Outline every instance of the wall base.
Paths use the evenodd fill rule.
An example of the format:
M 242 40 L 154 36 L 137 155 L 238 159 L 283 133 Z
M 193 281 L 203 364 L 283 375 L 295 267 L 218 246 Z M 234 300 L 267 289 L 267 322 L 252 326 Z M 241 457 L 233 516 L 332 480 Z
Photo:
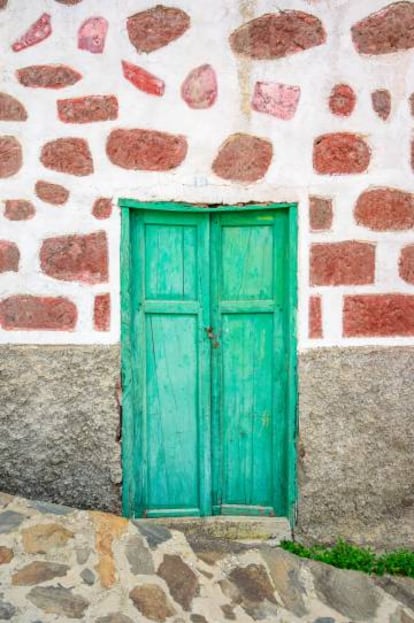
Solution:
M 116 385 L 120 368 L 118 346 L 0 346 L 0 490 L 28 497 L 62 503 L 82 508 L 94 508 L 116 512 L 120 512 L 120 485 L 121 481 L 120 450 L 118 441 L 120 421 L 116 397 Z
M 301 539 L 331 542 L 340 537 L 359 543 L 382 547 L 414 547 L 414 417 L 414 347 L 370 348 L 330 348 L 309 351 L 301 355 L 299 362 L 300 396 L 299 493 L 299 518 L 297 533 Z
M 296 533 L 301 540 L 331 542 L 341 537 L 359 543 L 382 547 L 414 547 L 414 429 L 412 415 L 414 411 L 414 348 L 332 348 L 313 350 L 299 356 L 300 399 L 299 490 L 299 517 Z M 83 508 L 94 508 L 120 513 L 120 493 L 121 475 L 119 433 L 120 422 L 116 394 L 116 385 L 120 367 L 118 346 L 1 346 L 0 351 L 0 490 L 28 497 L 52 501 Z

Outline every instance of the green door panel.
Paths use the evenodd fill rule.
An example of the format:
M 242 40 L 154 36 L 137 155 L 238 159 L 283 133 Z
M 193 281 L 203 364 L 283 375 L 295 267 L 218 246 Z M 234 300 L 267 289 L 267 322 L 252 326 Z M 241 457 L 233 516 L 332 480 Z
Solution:
M 284 461 L 284 450 L 277 445 L 285 443 L 283 431 L 279 429 L 286 418 L 279 390 L 286 391 L 287 356 L 288 352 L 284 320 L 287 310 L 286 281 L 287 213 L 271 212 L 243 214 L 231 213 L 212 217 L 212 324 L 218 336 L 220 348 L 215 349 L 213 369 L 213 414 L 214 512 L 240 514 L 283 514 L 280 482 L 287 477 Z
M 170 300 L 197 300 L 197 260 L 196 256 L 197 244 L 197 226 L 169 226 L 157 224 L 146 224 L 145 229 L 145 256 L 147 261 L 145 266 L 146 294 L 146 299 Z
M 147 444 L 146 450 L 148 469 L 148 509 L 179 508 L 199 508 L 198 430 L 198 393 L 197 354 L 198 328 L 196 315 L 167 314 L 150 314 L 146 316 L 147 389 L 146 394 Z
M 222 434 L 214 449 L 221 454 L 223 486 L 222 504 L 272 507 L 272 346 L 273 320 L 271 314 L 239 314 L 224 314 L 222 319 L 221 362 L 222 391 L 221 406 Z
M 222 262 L 220 274 L 222 286 L 221 295 L 224 300 L 271 299 L 273 287 L 272 281 L 273 273 L 272 251 L 273 243 L 272 226 L 262 226 L 258 225 L 250 226 L 246 225 L 240 226 L 229 226 L 223 227 L 221 249 Z
M 290 206 L 273 209 L 205 210 L 188 206 L 178 209 L 128 201 L 123 213 L 123 243 L 129 246 L 122 258 L 123 282 L 123 372 L 124 394 L 123 458 L 124 468 L 124 512 L 129 515 L 153 517 L 223 514 L 247 514 L 287 515 L 291 512 L 295 489 L 292 485 L 295 436 L 292 353 L 294 346 L 294 297 L 290 269 L 295 237 Z
M 163 214 L 144 212 L 132 219 L 132 271 L 134 283 L 137 284 L 135 315 L 135 340 L 131 347 L 139 353 L 140 364 L 135 373 L 139 380 L 134 417 L 136 434 L 135 452 L 139 483 L 135 506 L 137 515 L 151 516 L 170 515 L 203 515 L 208 513 L 210 506 L 210 374 L 209 349 L 204 330 L 209 318 L 208 243 L 208 223 L 202 215 Z

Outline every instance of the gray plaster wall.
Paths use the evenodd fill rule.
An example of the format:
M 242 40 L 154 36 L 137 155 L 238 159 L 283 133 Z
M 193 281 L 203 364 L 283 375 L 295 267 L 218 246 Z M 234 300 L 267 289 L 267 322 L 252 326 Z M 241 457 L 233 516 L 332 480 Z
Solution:
M 326 348 L 307 352 L 299 356 L 299 496 L 297 533 L 303 540 L 331 542 L 341 537 L 381 547 L 414 546 L 414 348 Z M 120 366 L 118 346 L 0 346 L 0 491 L 87 508 L 120 512 L 121 483 L 119 406 L 116 397 Z
M 121 473 L 119 437 L 120 418 L 116 395 L 116 389 L 120 368 L 118 346 L 0 346 L 0 490 L 24 496 L 57 502 L 84 508 L 95 508 L 119 513 Z
M 339 537 L 380 547 L 414 547 L 414 347 L 362 348 L 326 348 L 305 352 L 299 358 L 299 411 L 300 415 L 298 536 L 306 540 L 332 541 Z

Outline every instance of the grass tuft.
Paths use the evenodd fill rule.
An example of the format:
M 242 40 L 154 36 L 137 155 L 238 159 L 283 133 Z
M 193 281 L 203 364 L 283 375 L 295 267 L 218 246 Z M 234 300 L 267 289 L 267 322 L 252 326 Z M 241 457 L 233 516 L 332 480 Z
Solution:
M 386 574 L 395 575 L 402 575 L 414 578 L 414 552 L 406 549 L 402 549 L 379 555 L 374 552 L 370 547 L 359 547 L 346 542 L 340 539 L 334 546 L 317 545 L 309 547 L 304 546 L 299 543 L 291 541 L 282 541 L 280 545 L 283 549 L 299 556 L 315 560 L 329 564 L 342 569 L 351 569 L 364 572 L 370 574 L 382 575 Z

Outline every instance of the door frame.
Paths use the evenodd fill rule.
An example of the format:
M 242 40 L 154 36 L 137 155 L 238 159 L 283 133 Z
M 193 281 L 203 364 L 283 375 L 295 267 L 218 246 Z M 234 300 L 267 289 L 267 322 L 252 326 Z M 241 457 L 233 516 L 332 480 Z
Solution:
M 121 302 L 121 362 L 122 396 L 121 448 L 122 464 L 122 514 L 127 517 L 133 517 L 136 506 L 136 485 L 141 467 L 135 459 L 136 440 L 139 434 L 134 417 L 134 406 L 137 394 L 137 375 L 133 373 L 141 364 L 137 351 L 132 346 L 135 341 L 136 328 L 133 321 L 133 301 L 135 297 L 132 267 L 130 216 L 132 210 L 153 210 L 165 212 L 192 213 L 245 212 L 272 210 L 285 210 L 288 214 L 288 244 L 286 261 L 288 266 L 288 305 L 289 311 L 287 319 L 288 334 L 287 381 L 286 446 L 285 459 L 287 479 L 284 495 L 284 505 L 287 517 L 293 526 L 296 518 L 297 486 L 297 436 L 298 428 L 297 405 L 297 340 L 296 329 L 297 307 L 297 239 L 298 235 L 297 216 L 297 203 L 256 203 L 239 205 L 209 206 L 169 202 L 148 202 L 125 198 L 120 198 L 117 203 L 121 209 L 121 239 L 120 262 Z

